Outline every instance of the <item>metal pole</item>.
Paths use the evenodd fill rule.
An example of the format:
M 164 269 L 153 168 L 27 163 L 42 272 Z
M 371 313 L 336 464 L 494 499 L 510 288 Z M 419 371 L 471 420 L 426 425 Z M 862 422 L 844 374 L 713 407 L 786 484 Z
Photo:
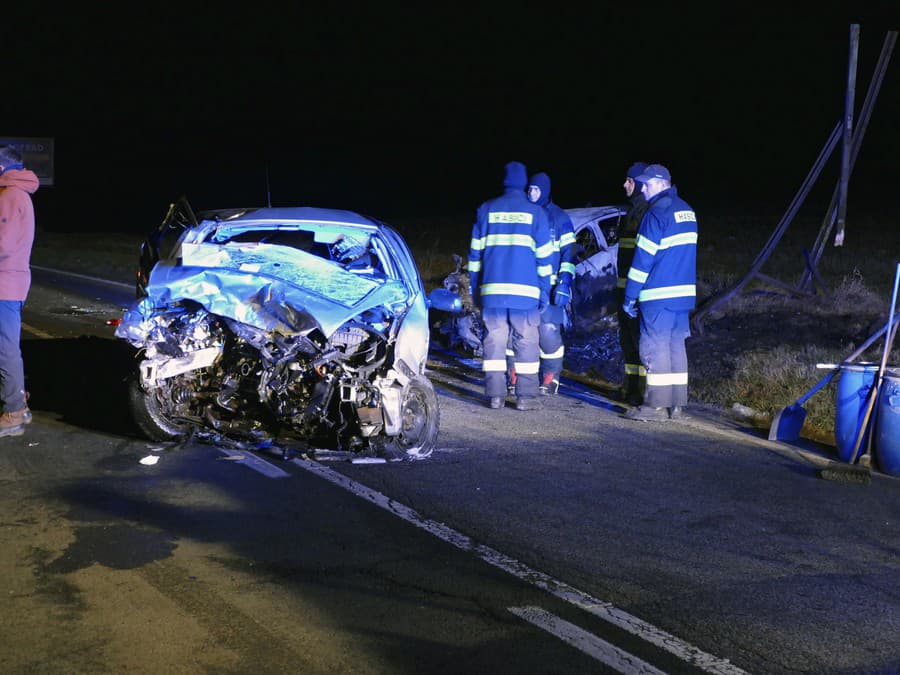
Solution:
M 878 94 L 898 36 L 898 31 L 888 31 L 873 76 L 867 91 L 866 97 L 861 108 L 859 123 L 855 129 L 850 160 L 850 172 L 852 173 Z M 837 215 L 836 208 L 840 186 L 836 185 L 822 225 L 818 234 L 811 253 L 811 267 L 817 266 L 824 252 L 826 241 L 835 223 Z M 810 270 L 805 268 L 799 284 L 800 289 L 808 288 L 812 280 L 812 274 Z
M 845 225 L 848 185 L 849 180 L 855 98 L 855 92 L 859 37 L 859 24 L 852 24 L 850 31 L 850 48 L 848 72 L 848 80 L 845 103 L 845 114 L 843 140 L 843 145 L 837 223 L 837 230 L 835 236 L 834 245 L 839 246 L 843 245 Z
M 787 229 L 835 148 L 840 138 L 841 128 L 840 120 L 835 126 L 804 181 L 764 247 L 757 255 L 749 271 L 737 284 L 706 299 L 694 312 L 691 319 L 691 324 L 696 334 L 703 334 L 702 321 L 705 316 L 716 307 L 725 302 L 738 293 L 758 274 L 760 269 L 774 250 Z

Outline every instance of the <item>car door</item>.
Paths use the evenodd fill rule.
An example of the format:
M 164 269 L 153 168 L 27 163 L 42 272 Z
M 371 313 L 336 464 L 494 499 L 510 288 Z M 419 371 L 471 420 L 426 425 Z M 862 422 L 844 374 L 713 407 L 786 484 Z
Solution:
M 136 293 L 138 298 L 146 296 L 146 289 L 151 271 L 161 257 L 168 257 L 185 229 L 196 226 L 198 222 L 186 197 L 182 196 L 171 204 L 161 224 L 151 232 L 141 246 L 136 285 Z

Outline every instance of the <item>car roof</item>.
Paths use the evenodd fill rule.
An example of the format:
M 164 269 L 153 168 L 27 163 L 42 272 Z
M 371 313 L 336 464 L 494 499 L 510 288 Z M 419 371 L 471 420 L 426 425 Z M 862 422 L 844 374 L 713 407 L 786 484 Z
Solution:
M 199 220 L 216 220 L 222 222 L 233 223 L 271 221 L 298 221 L 313 224 L 362 226 L 368 228 L 379 227 L 383 224 L 376 220 L 352 211 L 314 207 L 265 207 L 249 209 L 232 209 L 205 211 L 199 214 Z
M 589 207 L 566 209 L 565 210 L 571 221 L 574 229 L 576 232 L 595 223 L 612 218 L 618 217 L 624 214 L 626 210 L 623 206 L 609 205 Z

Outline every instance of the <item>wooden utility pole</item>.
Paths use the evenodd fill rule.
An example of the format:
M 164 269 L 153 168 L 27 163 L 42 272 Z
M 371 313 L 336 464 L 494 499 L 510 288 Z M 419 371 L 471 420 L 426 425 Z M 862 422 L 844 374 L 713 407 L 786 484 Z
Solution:
M 853 130 L 853 119 L 855 100 L 856 75 L 858 56 L 859 24 L 852 24 L 850 32 L 850 46 L 847 89 L 846 90 L 842 156 L 837 219 L 837 229 L 834 242 L 835 247 L 843 244 L 846 215 L 847 195 L 849 180 L 851 150 Z
M 703 334 L 702 321 L 707 314 L 743 290 L 754 278 L 799 296 L 812 295 L 811 285 L 815 280 L 828 294 L 816 269 L 826 240 L 837 220 L 839 227 L 834 245 L 839 246 L 843 241 L 849 180 L 878 93 L 897 37 L 897 31 L 889 31 L 863 105 L 858 128 L 854 130 L 853 122 L 859 25 L 854 23 L 851 27 L 850 59 L 844 118 L 836 125 L 815 163 L 767 242 L 754 261 L 750 270 L 737 284 L 706 299 L 692 315 L 691 325 L 695 333 Z M 760 270 L 778 244 L 836 146 L 843 136 L 843 151 L 840 177 L 811 255 L 804 251 L 805 265 L 800 282 L 796 287 L 763 274 Z

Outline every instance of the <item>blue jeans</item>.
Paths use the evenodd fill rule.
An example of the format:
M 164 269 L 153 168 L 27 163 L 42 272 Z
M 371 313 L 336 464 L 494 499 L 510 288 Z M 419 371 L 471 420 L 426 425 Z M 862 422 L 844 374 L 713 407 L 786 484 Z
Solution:
M 26 406 L 24 368 L 20 346 L 21 326 L 21 311 L 24 305 L 23 301 L 0 300 L 0 400 L 4 412 L 11 412 L 23 410 Z

